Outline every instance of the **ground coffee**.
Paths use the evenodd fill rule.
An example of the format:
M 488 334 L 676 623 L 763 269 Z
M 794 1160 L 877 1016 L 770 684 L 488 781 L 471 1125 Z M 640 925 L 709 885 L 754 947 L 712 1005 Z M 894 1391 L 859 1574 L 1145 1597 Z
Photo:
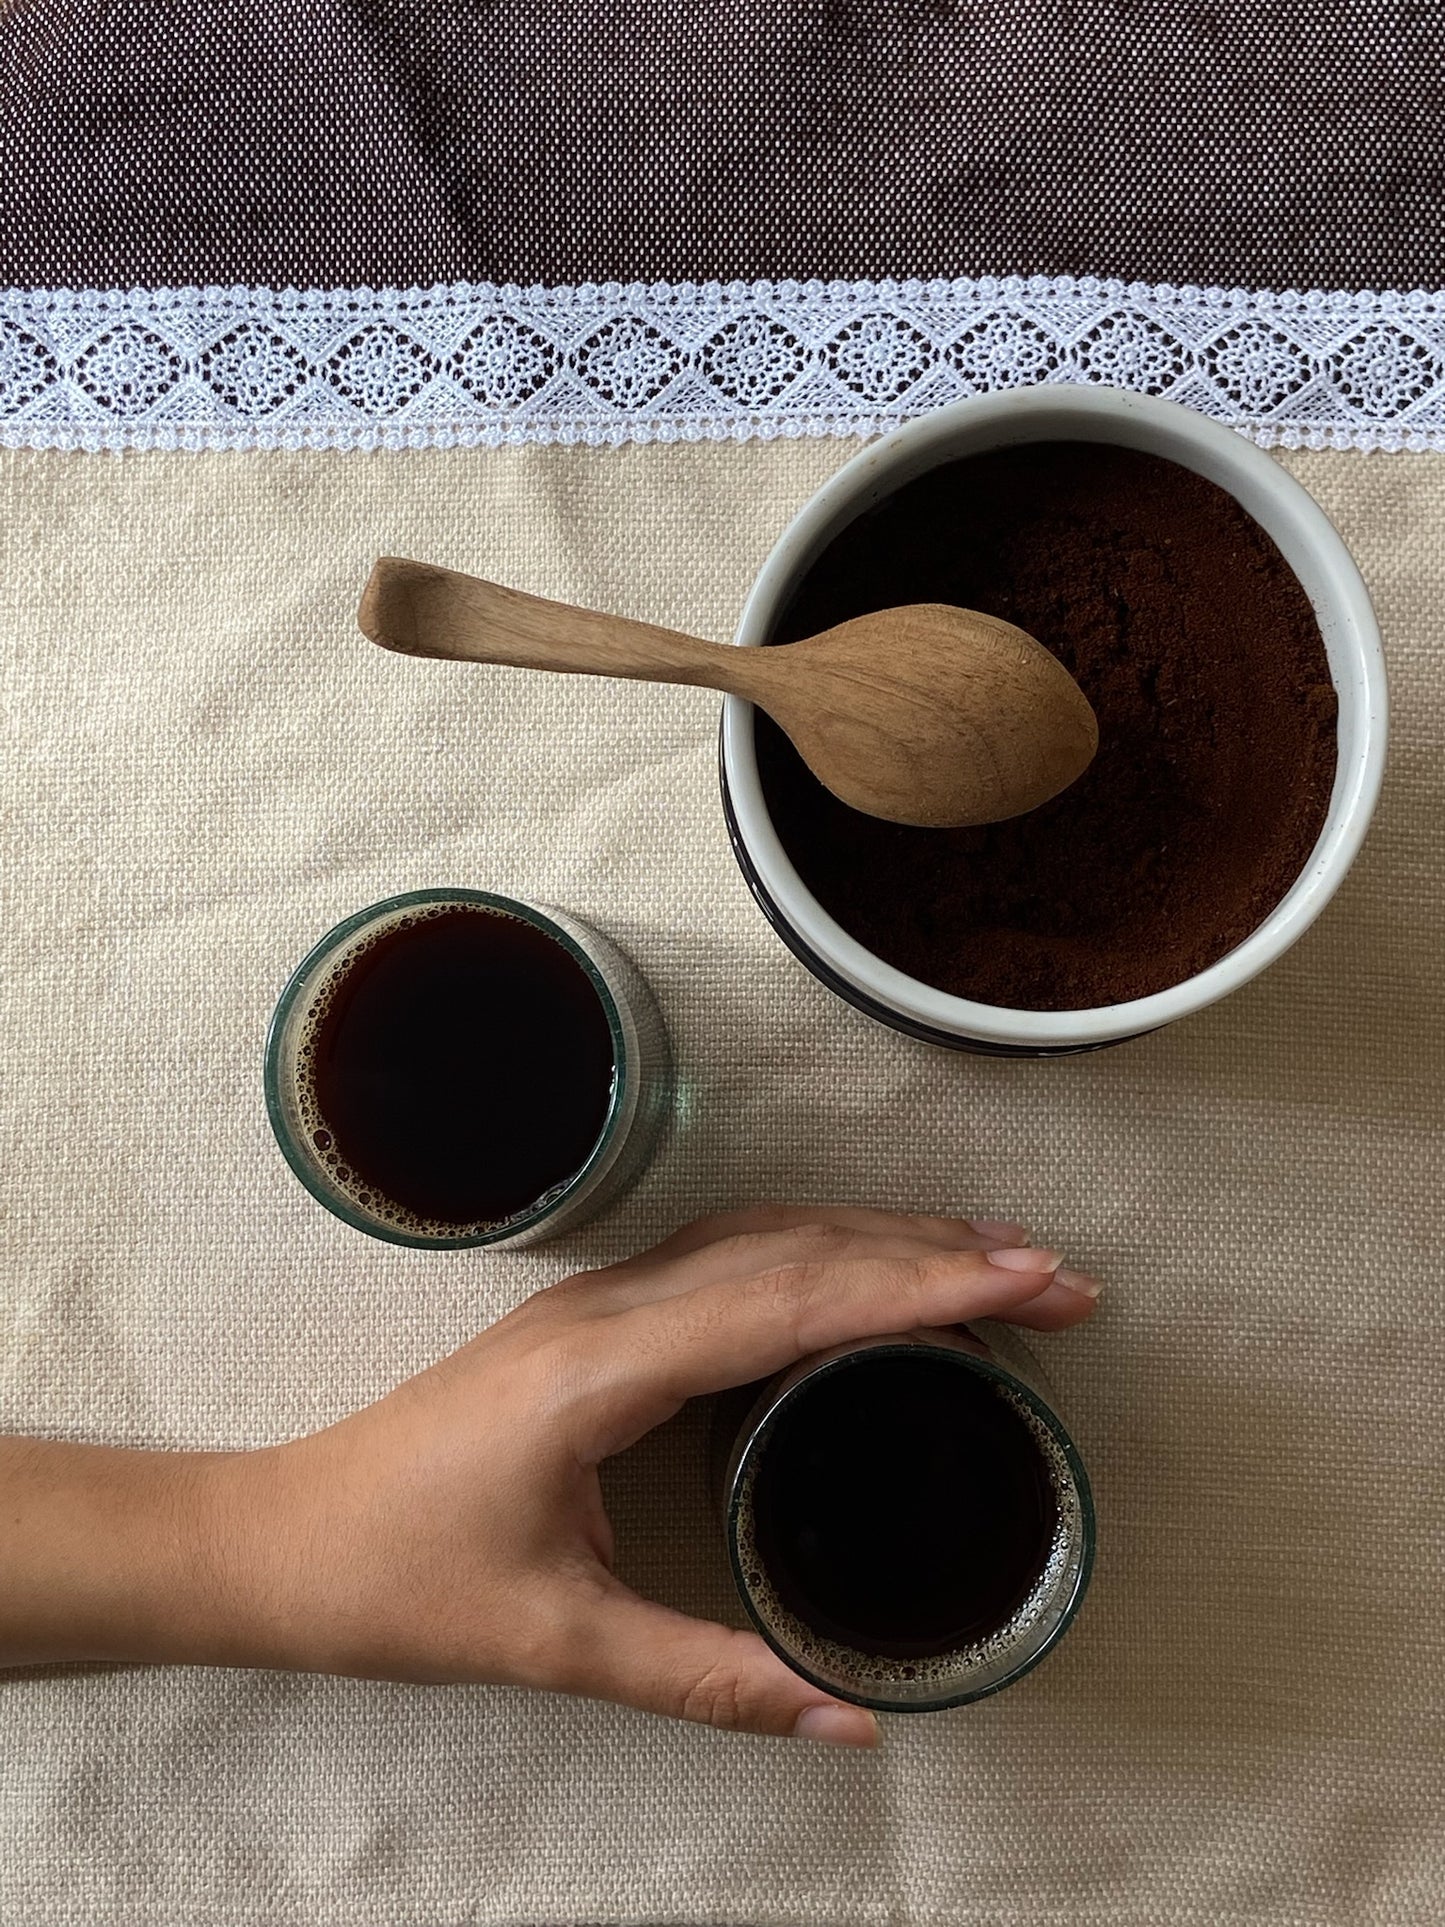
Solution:
M 851 524 L 820 557 L 783 613 L 773 641 L 789 641 L 861 614 L 908 602 L 941 601 L 1000 615 L 1032 633 L 1068 666 L 1093 704 L 1100 724 L 1100 752 L 1084 777 L 1044 807 L 1007 823 L 963 830 L 916 830 L 856 813 L 824 790 L 768 718 L 757 719 L 762 787 L 783 843 L 807 885 L 838 922 L 884 961 L 942 990 L 991 1004 L 1034 1010 L 1089 1008 L 1143 996 L 1178 983 L 1228 953 L 1260 923 L 1298 876 L 1322 828 L 1336 768 L 1336 700 L 1313 608 L 1273 542 L 1224 491 L 1175 463 L 1133 451 L 1085 443 L 1042 443 L 983 455 L 930 471 Z

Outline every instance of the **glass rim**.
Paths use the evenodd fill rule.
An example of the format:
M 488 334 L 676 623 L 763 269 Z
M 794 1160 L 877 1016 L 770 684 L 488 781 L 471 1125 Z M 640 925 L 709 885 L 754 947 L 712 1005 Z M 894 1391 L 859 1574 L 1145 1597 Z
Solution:
M 505 1242 L 537 1227 L 573 1200 L 609 1152 L 623 1120 L 633 1084 L 629 1047 L 617 998 L 598 966 L 577 940 L 548 913 L 520 899 L 476 888 L 438 886 L 405 892 L 364 907 L 335 924 L 316 941 L 292 971 L 272 1013 L 265 1038 L 263 1078 L 267 1116 L 278 1145 L 291 1170 L 314 1199 L 350 1227 L 394 1245 L 429 1250 L 479 1248 Z M 611 1038 L 614 1071 L 607 1112 L 596 1140 L 584 1163 L 542 1203 L 535 1204 L 489 1231 L 449 1237 L 432 1237 L 409 1232 L 369 1217 L 338 1189 L 327 1185 L 288 1125 L 282 1096 L 281 1053 L 289 1020 L 312 986 L 317 973 L 344 943 L 383 917 L 415 906 L 453 902 L 519 918 L 558 943 L 584 972 L 603 1009 Z
M 1096 1549 L 1096 1516 L 1091 1486 L 1076 1445 L 1062 1419 L 1037 1391 L 1006 1367 L 968 1351 L 925 1342 L 865 1344 L 828 1359 L 781 1392 L 761 1418 L 735 1460 L 728 1492 L 725 1529 L 728 1557 L 736 1587 L 754 1628 L 790 1669 L 832 1697 L 877 1712 L 918 1713 L 950 1710 L 990 1697 L 1031 1672 L 1057 1644 L 1076 1616 L 1091 1581 Z M 765 1444 L 777 1418 L 805 1388 L 868 1357 L 910 1356 L 924 1350 L 991 1379 L 1025 1401 L 1060 1446 L 1078 1497 L 1080 1512 L 1079 1566 L 1071 1591 L 1046 1637 L 997 1679 L 985 1685 L 945 1692 L 936 1698 L 901 1699 L 841 1686 L 811 1669 L 786 1647 L 756 1608 L 742 1568 L 736 1527 L 742 1504 L 743 1473 Z

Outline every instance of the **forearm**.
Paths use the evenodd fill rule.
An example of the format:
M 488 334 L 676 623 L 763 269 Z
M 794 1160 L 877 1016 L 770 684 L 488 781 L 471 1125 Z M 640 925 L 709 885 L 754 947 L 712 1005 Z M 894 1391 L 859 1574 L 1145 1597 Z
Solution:
M 250 1614 L 245 1595 L 243 1498 L 234 1473 L 244 1455 L 136 1451 L 17 1438 L 0 1438 L 0 1666 L 83 1660 L 245 1664 Z

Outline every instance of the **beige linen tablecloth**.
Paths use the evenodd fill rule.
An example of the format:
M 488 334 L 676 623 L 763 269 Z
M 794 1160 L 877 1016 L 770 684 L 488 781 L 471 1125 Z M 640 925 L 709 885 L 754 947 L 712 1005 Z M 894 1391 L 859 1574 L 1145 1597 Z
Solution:
M 267 1441 L 318 1425 L 383 1391 L 567 1268 L 626 1251 L 707 1207 L 774 1196 L 1019 1215 L 1109 1281 L 1101 1316 L 1079 1335 L 1041 1343 L 1094 1470 L 1101 1514 L 1098 1578 L 1072 1637 L 1019 1688 L 956 1715 L 890 1720 L 876 1758 L 669 1726 L 619 1709 L 505 1691 L 418 1689 L 269 1675 L 98 1669 L 0 1678 L 0 1915 L 15 1927 L 400 1927 L 400 1923 L 948 1924 L 1438 1923 L 1445 1914 L 1439 1198 L 1442 1090 L 1445 456 L 1291 455 L 1361 558 L 1384 620 L 1397 700 L 1393 763 L 1375 833 L 1324 922 L 1266 978 L 1195 1021 L 1108 1054 L 1037 1064 L 950 1057 L 871 1025 L 814 983 L 771 936 L 734 869 L 718 811 L 713 698 L 411 663 L 362 644 L 350 612 L 373 554 L 409 552 L 723 637 L 753 571 L 794 506 L 852 449 L 843 442 L 737 446 L 354 455 L 7 456 L 0 463 L 5 719 L 1 1425 L 67 1437 L 200 1447 Z M 684 1088 L 682 1119 L 643 1185 L 597 1226 L 522 1256 L 397 1251 L 344 1228 L 303 1194 L 269 1139 L 259 1082 L 263 1027 L 290 966 L 333 920 L 391 891 L 448 882 L 492 886 L 562 905 L 619 937 L 653 979 L 673 1030 Z M 672 1601 L 731 1613 L 702 1490 L 697 1419 L 688 1413 L 615 1472 L 623 1568 Z

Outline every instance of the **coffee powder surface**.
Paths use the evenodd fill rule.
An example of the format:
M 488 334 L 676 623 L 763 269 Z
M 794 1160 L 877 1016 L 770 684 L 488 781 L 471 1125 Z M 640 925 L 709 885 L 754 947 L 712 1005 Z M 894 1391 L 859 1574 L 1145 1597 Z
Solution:
M 1037 1010 L 1089 1009 L 1170 988 L 1224 956 L 1258 926 L 1303 869 L 1325 820 L 1336 767 L 1336 698 L 1312 604 L 1272 541 L 1225 491 L 1174 462 L 1102 444 L 1054 442 L 992 452 L 929 471 L 856 520 L 824 551 L 782 614 L 772 642 L 790 641 L 866 613 L 915 601 L 981 609 L 1026 629 L 1063 661 L 1095 707 L 1101 747 L 1088 772 L 1048 805 L 1005 823 L 960 830 L 922 830 L 883 822 L 846 807 L 818 783 L 771 720 L 758 715 L 758 754 L 764 793 L 782 841 L 806 885 L 841 926 L 887 963 L 934 987 L 987 1004 Z

